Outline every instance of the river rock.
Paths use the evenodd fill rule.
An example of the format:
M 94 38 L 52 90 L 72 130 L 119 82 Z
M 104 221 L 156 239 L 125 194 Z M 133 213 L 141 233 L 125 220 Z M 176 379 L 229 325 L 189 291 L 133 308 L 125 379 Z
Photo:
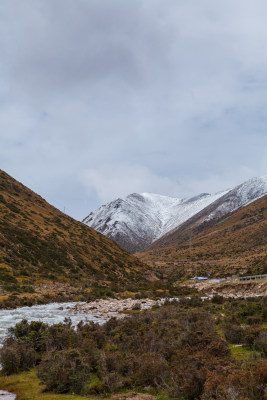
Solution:
M 100 299 L 87 303 L 76 304 L 70 311 L 73 314 L 78 313 L 82 313 L 87 314 L 93 311 L 93 313 L 96 317 L 100 316 L 105 317 L 111 317 L 113 316 L 123 318 L 125 314 L 119 314 L 124 311 L 131 310 L 136 307 L 143 310 L 153 307 L 153 306 L 162 304 L 163 300 L 141 299 L 135 299 L 129 298 L 121 300 L 117 299 L 110 299 L 106 300 Z

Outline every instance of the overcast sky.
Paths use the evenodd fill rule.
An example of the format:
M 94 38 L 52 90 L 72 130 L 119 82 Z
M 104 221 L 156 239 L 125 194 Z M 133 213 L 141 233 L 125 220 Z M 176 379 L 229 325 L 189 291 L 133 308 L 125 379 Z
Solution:
M 104 203 L 133 192 L 151 192 L 181 197 L 186 197 L 203 192 L 214 192 L 231 187 L 254 176 L 267 175 L 267 0 L 10 0 L 0 0 L 0 154 L 1 168 L 38 193 L 55 206 L 76 218 L 81 219 Z

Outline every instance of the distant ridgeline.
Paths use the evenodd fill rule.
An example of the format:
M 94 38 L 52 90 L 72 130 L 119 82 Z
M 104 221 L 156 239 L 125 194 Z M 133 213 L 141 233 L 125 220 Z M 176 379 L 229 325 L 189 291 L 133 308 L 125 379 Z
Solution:
M 223 221 L 229 214 L 243 207 L 267 194 L 267 176 L 257 178 L 253 178 L 241 184 L 230 190 L 227 190 L 213 194 L 203 193 L 197 196 L 187 199 L 176 198 L 150 193 L 134 193 L 128 196 L 124 199 L 118 199 L 111 202 L 90 213 L 83 221 L 85 223 L 111 239 L 130 252 L 134 253 L 146 250 L 151 244 L 153 248 L 166 246 L 169 237 L 173 237 L 173 232 L 183 233 L 183 228 L 193 222 L 195 228 L 203 223 L 218 222 Z

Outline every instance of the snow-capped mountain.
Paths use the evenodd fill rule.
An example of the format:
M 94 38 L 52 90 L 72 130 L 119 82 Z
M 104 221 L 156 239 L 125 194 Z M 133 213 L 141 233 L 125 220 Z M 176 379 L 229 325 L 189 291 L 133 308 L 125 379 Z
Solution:
M 118 199 L 100 207 L 98 210 L 89 214 L 83 221 L 83 222 L 116 242 L 122 247 L 131 252 L 135 252 L 140 251 L 163 236 L 172 231 L 191 218 L 209 207 L 211 213 L 205 214 L 205 219 L 212 219 L 218 216 L 224 215 L 255 200 L 267 193 L 267 176 L 259 178 L 253 178 L 231 190 L 228 190 L 214 194 L 204 193 L 189 199 L 184 199 L 176 198 L 150 193 L 144 193 L 140 194 L 134 193 L 128 196 L 124 199 Z
M 208 219 L 216 218 L 227 214 L 239 208 L 249 204 L 251 202 L 261 197 L 267 193 L 267 174 L 266 176 L 258 177 L 253 178 L 237 186 L 231 190 L 226 194 L 219 199 L 214 204 L 214 210 L 209 214 Z
M 259 178 L 253 178 L 241 184 L 230 190 L 222 196 L 178 226 L 168 232 L 150 245 L 148 250 L 167 247 L 183 243 L 195 231 L 200 231 L 214 221 L 222 220 L 224 217 L 266 195 L 267 195 L 267 175 Z

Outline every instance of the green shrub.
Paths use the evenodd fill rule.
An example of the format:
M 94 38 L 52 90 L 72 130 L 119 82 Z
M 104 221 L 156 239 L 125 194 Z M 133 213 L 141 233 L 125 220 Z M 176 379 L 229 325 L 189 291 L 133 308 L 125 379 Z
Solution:
M 38 368 L 38 376 L 46 386 L 48 390 L 58 393 L 85 393 L 85 383 L 89 380 L 90 374 L 90 367 L 84 362 L 80 352 L 75 349 L 70 350 L 65 350 L 58 352 L 49 352 L 41 362 Z
M 253 345 L 253 346 L 257 352 L 258 351 L 265 357 L 267 357 L 267 330 L 261 330 L 258 335 L 255 339 Z
M 23 321 L 9 331 L 9 337 L 4 344 L 3 353 L 6 373 L 17 372 L 21 369 L 28 369 L 32 363 L 38 364 L 38 376 L 48 389 L 58 393 L 97 394 L 106 395 L 112 392 L 132 390 L 145 390 L 149 387 L 152 393 L 160 393 L 173 398 L 191 400 L 219 400 L 230 399 L 222 381 L 223 379 L 233 386 L 233 390 L 241 390 L 240 398 L 258 400 L 262 398 L 262 380 L 255 380 L 253 375 L 251 379 L 251 390 L 239 380 L 249 376 L 247 372 L 243 374 L 243 368 L 238 361 L 233 361 L 227 342 L 222 337 L 218 328 L 223 328 L 227 340 L 233 343 L 240 343 L 250 347 L 254 354 L 253 362 L 260 363 L 259 358 L 266 353 L 266 332 L 263 327 L 254 324 L 240 326 L 236 314 L 244 305 L 246 300 L 225 300 L 223 305 L 203 302 L 197 298 L 192 301 L 190 299 L 179 302 L 169 302 L 157 309 L 136 313 L 122 320 L 111 319 L 102 325 L 92 323 L 79 323 L 76 330 L 72 328 L 70 320 L 49 327 L 45 324 Z M 216 327 L 215 322 L 219 314 L 222 325 Z M 228 380 L 228 376 L 238 377 L 235 381 Z M 22 348 L 30 352 L 25 358 Z M 222 395 L 216 392 L 218 386 Z M 251 397 L 255 391 L 258 397 Z M 256 302 L 262 305 L 262 299 Z M 262 375 L 263 369 L 262 363 L 260 369 Z M 227 316 L 221 313 L 222 308 Z M 246 372 L 251 367 L 245 367 Z
M 215 294 L 212 298 L 212 303 L 217 304 L 222 304 L 224 303 L 224 299 L 223 296 L 221 296 L 217 294 Z
M 223 330 L 226 340 L 234 344 L 240 344 L 242 340 L 243 336 L 243 330 L 240 326 L 233 323 L 228 322 L 227 324 L 223 326 Z
M 0 352 L 0 361 L 2 365 L 3 372 L 9 375 L 9 374 L 18 373 L 18 372 L 28 370 L 34 366 L 35 366 L 37 359 L 37 355 L 34 349 L 30 346 L 23 344 L 18 344 L 14 343 L 4 347 Z

